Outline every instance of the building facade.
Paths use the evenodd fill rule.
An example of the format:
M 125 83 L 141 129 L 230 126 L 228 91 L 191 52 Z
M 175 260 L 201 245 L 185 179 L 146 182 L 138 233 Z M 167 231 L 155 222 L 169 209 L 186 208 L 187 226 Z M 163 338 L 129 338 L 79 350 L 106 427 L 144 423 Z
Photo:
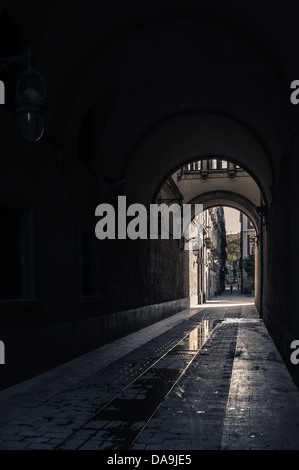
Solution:
M 202 291 L 201 293 L 203 302 L 222 293 L 225 288 L 225 272 L 226 252 L 225 250 L 226 242 L 225 219 L 223 207 L 215 207 L 204 211 L 204 223 L 203 227 L 204 231 L 204 241 L 201 255 L 202 275 Z
M 244 214 L 240 212 L 241 236 L 241 259 L 240 263 L 241 273 L 241 285 L 242 293 L 249 294 L 254 294 L 255 286 L 255 235 L 256 235 L 254 226 L 251 220 Z

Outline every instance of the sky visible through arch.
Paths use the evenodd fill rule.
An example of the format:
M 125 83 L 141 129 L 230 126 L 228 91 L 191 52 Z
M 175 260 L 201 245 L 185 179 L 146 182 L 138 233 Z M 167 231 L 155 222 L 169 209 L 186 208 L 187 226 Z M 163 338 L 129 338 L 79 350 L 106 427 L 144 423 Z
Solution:
M 224 207 L 224 211 L 226 224 L 226 233 L 229 234 L 231 233 L 234 234 L 240 233 L 240 212 L 239 210 L 228 207 Z

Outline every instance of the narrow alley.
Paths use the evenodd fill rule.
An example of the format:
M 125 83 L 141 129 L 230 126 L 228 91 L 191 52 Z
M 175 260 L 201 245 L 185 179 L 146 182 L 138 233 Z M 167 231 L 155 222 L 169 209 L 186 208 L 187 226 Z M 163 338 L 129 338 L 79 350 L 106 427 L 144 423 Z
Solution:
M 231 295 L 228 291 L 201 306 L 184 310 L 171 317 L 110 343 L 65 364 L 0 392 L 0 449 L 25 449 L 156 450 L 281 449 L 299 449 L 299 393 L 255 308 L 252 297 L 235 291 Z
M 98 1 L 0 0 L 0 405 L 0 450 L 98 450 L 107 453 L 188 452 L 206 450 L 299 450 L 299 321 L 298 306 L 299 264 L 298 231 L 299 120 L 298 1 L 278 3 L 252 2 L 205 0 Z

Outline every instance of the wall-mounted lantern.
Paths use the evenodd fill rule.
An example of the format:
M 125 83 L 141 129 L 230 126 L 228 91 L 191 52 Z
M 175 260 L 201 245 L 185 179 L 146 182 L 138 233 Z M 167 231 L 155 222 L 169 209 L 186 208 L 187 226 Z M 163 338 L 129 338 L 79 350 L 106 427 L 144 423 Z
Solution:
M 11 64 L 21 62 L 26 62 L 26 69 L 18 81 L 16 87 L 16 91 L 14 103 L 14 107 L 17 118 L 20 131 L 27 142 L 34 143 L 40 139 L 44 133 L 45 123 L 45 117 L 47 105 L 47 101 L 45 81 L 41 74 L 33 69 L 31 64 L 32 55 L 30 45 L 26 53 L 27 54 L 0 59 L 0 70 L 5 69 Z

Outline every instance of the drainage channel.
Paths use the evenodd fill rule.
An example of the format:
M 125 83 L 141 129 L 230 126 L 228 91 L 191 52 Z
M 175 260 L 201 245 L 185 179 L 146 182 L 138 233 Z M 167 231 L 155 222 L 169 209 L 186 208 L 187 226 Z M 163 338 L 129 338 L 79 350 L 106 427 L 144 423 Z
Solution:
M 68 448 L 67 443 L 72 439 L 77 449 L 86 448 L 85 444 L 89 442 L 96 447 L 109 450 L 114 449 L 124 450 L 129 449 L 138 436 L 192 361 L 195 356 L 210 336 L 220 320 L 203 320 L 179 342 L 125 388 L 86 422 L 80 429 L 75 432 L 59 445 L 59 449 Z

